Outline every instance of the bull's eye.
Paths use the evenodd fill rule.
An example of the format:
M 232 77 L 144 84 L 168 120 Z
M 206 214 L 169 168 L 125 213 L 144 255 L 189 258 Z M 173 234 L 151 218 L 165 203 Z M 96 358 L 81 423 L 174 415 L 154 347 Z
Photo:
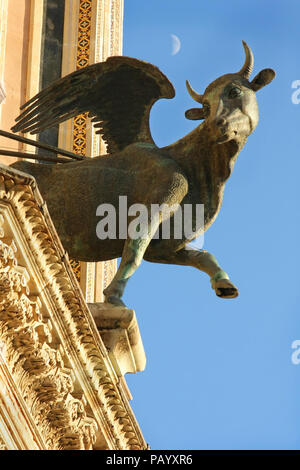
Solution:
M 229 91 L 228 93 L 228 97 L 231 98 L 236 98 L 242 94 L 242 90 L 238 87 L 232 87 Z

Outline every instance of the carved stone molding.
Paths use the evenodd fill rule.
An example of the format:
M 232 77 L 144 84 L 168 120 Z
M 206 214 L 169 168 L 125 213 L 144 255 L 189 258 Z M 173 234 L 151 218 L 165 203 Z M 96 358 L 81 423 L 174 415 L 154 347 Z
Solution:
M 144 370 L 146 365 L 146 358 L 134 310 L 123 307 L 111 306 L 104 303 L 97 303 L 93 304 L 88 304 L 102 339 L 109 353 L 110 358 L 118 375 L 123 376 L 127 373 L 134 373 Z
M 8 450 L 8 449 L 5 443 L 0 436 L 0 451 L 3 450 Z
M 56 233 L 45 204 L 36 187 L 34 179 L 20 172 L 1 165 L 0 173 L 0 343 L 5 345 L 4 352 L 5 363 L 17 390 L 21 395 L 46 449 L 125 449 L 141 450 L 147 447 L 106 349 L 82 294 L 65 252 Z

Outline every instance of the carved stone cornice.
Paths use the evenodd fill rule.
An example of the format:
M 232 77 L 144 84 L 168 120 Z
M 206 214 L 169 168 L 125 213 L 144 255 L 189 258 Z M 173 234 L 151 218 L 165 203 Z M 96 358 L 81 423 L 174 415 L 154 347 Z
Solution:
M 5 443 L 1 437 L 0 438 L 0 451 L 3 450 L 8 450 L 8 449 Z
M 141 450 L 147 447 L 93 319 L 51 220 L 46 205 L 40 195 L 33 178 L 1 164 L 0 172 L 0 343 L 5 345 L 3 356 L 8 370 L 41 437 L 41 449 L 124 449 Z

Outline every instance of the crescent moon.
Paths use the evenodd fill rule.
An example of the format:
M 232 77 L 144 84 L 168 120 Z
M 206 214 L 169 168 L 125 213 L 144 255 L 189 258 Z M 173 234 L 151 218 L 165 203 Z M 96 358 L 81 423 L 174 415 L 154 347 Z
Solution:
M 174 34 L 171 34 L 172 42 L 172 55 L 176 55 L 180 50 L 181 46 L 181 42 L 179 38 Z

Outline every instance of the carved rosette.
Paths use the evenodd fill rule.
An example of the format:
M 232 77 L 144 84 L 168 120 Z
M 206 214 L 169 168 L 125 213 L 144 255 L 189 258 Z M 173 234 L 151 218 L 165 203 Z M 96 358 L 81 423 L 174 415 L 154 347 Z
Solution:
M 133 414 L 119 384 L 90 312 L 85 302 L 69 262 L 53 226 L 46 207 L 32 179 L 14 170 L 5 168 L 0 170 L 0 341 L 5 347 L 3 354 L 7 367 L 31 414 L 47 449 L 93 449 L 100 434 L 105 438 L 106 448 L 144 450 L 146 445 Z

